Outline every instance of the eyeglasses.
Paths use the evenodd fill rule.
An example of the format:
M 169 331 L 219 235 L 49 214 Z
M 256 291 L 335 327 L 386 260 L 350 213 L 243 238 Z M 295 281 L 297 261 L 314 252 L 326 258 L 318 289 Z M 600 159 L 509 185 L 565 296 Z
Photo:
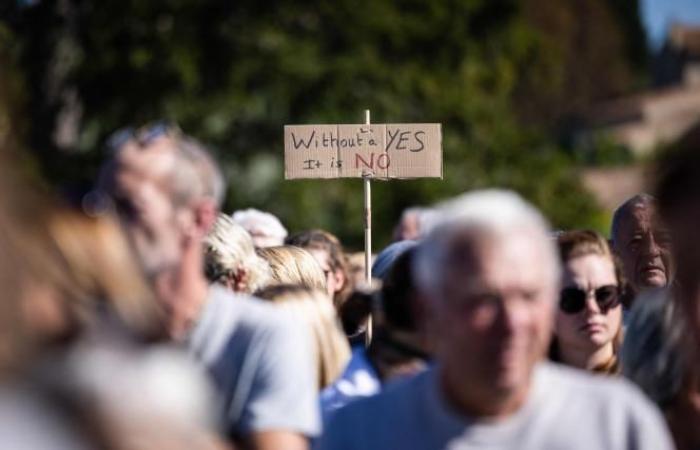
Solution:
M 579 288 L 571 287 L 561 289 L 559 307 L 564 313 L 571 314 L 576 314 L 583 310 L 586 306 L 586 301 L 589 293 Z M 598 288 L 593 291 L 596 302 L 601 312 L 605 313 L 609 310 L 617 306 L 620 302 L 620 290 L 618 286 L 614 285 L 606 285 Z
M 179 133 L 180 129 L 172 122 L 165 120 L 161 120 L 148 124 L 140 128 L 128 127 L 122 128 L 112 133 L 106 140 L 106 147 L 113 152 L 119 149 L 130 140 L 136 140 L 141 147 L 146 146 L 156 139 L 162 136 Z

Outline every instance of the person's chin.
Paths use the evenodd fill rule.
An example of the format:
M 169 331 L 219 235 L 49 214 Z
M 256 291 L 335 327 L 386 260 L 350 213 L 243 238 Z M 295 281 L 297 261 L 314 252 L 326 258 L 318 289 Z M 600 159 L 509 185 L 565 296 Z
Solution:
M 529 369 L 524 366 L 523 362 L 505 361 L 493 368 L 492 373 L 487 377 L 497 390 L 506 392 L 520 388 L 524 384 L 526 383 L 529 377 Z
M 665 275 L 661 272 L 655 271 L 643 273 L 641 277 L 641 285 L 647 288 L 658 288 L 663 287 L 667 285 L 667 279 Z
M 588 340 L 589 338 L 589 343 L 593 345 L 594 347 L 598 347 L 602 346 L 606 344 L 611 340 L 607 332 L 600 332 L 598 333 L 594 333 L 589 335 Z

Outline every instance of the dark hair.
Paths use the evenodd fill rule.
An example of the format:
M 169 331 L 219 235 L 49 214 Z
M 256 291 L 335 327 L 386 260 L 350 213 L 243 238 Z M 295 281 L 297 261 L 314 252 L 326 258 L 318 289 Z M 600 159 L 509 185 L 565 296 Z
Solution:
M 418 329 L 414 306 L 415 296 L 417 292 L 411 269 L 412 262 L 416 253 L 415 246 L 404 251 L 394 262 L 384 280 L 381 292 L 381 304 L 386 324 L 390 327 L 406 331 L 417 331 Z

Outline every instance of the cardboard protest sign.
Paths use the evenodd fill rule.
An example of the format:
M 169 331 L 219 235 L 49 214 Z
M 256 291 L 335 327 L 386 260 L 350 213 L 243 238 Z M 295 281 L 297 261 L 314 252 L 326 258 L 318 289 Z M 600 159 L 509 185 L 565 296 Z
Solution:
M 285 179 L 316 178 L 370 177 L 378 179 L 435 177 L 442 178 L 442 140 L 440 124 L 338 124 L 334 125 L 288 125 L 284 127 L 285 147 Z

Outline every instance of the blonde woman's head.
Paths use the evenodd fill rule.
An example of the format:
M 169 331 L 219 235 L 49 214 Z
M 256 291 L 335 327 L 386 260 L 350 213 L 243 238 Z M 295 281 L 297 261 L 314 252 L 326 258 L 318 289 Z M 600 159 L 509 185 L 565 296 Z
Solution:
M 318 289 L 326 292 L 326 278 L 323 271 L 318 263 L 311 253 L 301 248 L 293 246 L 279 246 L 275 247 L 262 248 L 257 250 L 258 254 L 267 261 L 272 273 L 272 284 L 285 284 L 300 285 L 312 289 Z

